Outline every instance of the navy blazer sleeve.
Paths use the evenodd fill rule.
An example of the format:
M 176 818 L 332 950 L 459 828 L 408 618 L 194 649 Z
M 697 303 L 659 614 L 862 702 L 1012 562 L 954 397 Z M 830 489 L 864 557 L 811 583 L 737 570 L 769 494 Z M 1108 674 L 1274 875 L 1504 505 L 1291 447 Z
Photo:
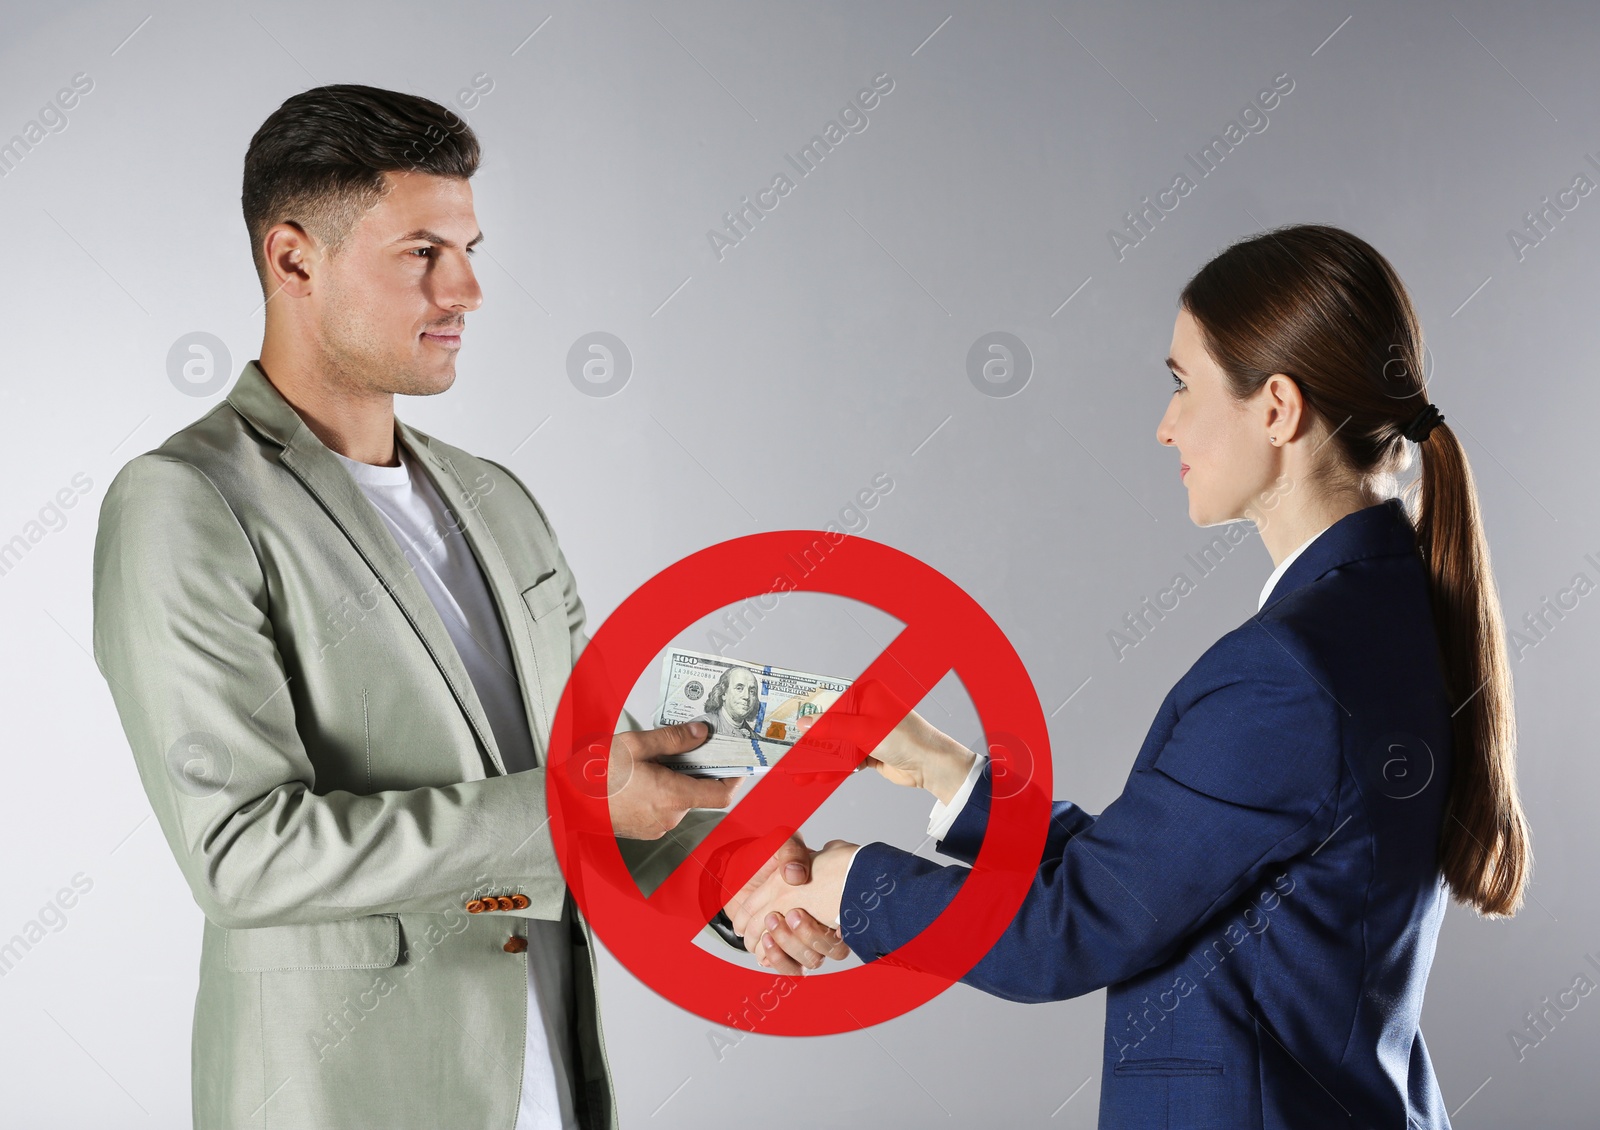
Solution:
M 1339 778 L 1341 709 L 1314 674 L 1308 654 L 1277 630 L 1269 642 L 1250 635 L 1270 630 L 1253 622 L 1221 639 L 1172 690 L 1120 796 L 1097 818 L 1068 802 L 1055 803 L 1042 861 L 1021 907 L 997 943 L 962 981 L 997 996 L 1029 1002 L 1066 999 L 1115 983 L 1164 960 L 1184 938 L 1285 859 L 1315 849 L 1331 828 Z M 844 939 L 865 961 L 884 956 L 915 936 L 944 909 L 968 874 L 966 866 L 942 866 L 882 843 L 863 846 L 850 868 L 840 916 Z M 939 850 L 969 862 L 974 859 L 989 818 L 990 771 L 987 767 Z

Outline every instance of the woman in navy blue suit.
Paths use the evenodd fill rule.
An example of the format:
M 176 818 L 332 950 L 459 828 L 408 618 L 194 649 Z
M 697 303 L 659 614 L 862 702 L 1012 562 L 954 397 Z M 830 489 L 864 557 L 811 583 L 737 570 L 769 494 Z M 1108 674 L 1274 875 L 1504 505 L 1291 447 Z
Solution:
M 1156 438 L 1178 451 L 1191 519 L 1199 526 L 1253 519 L 1276 565 L 1255 614 L 1208 649 L 1165 697 L 1121 794 L 1098 818 L 1067 802 L 1055 802 L 1047 847 L 1022 909 L 964 982 L 1011 1000 L 1047 1002 L 1108 987 L 1101 1127 L 1386 1127 L 1436 1130 L 1449 1125 L 1419 1025 L 1424 989 L 1448 895 L 1486 915 L 1510 915 L 1520 905 L 1530 865 L 1528 834 L 1516 791 L 1514 715 L 1502 622 L 1466 453 L 1425 394 L 1421 330 L 1403 285 L 1388 261 L 1364 241 L 1339 229 L 1305 224 L 1244 239 L 1207 264 L 1183 289 L 1168 362 L 1176 385 Z M 955 894 L 968 868 L 938 865 L 888 845 L 833 842 L 814 856 L 810 885 L 769 882 L 733 921 L 757 953 L 815 928 L 797 910 L 832 924 L 865 961 L 893 952 L 935 918 Z M 970 864 L 984 835 L 992 792 L 988 762 L 911 713 L 874 752 L 873 762 L 888 779 L 931 790 L 940 852 Z M 1416 451 L 1422 462 L 1409 509 L 1396 490 Z

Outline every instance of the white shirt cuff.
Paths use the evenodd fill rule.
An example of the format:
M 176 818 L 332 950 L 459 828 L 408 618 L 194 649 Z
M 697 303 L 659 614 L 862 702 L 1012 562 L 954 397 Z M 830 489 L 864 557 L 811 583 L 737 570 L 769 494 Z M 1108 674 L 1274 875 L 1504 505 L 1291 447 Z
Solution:
M 841 888 L 841 899 L 842 901 L 844 891 L 848 890 L 849 877 L 850 871 L 859 852 L 864 844 L 856 847 L 851 856 L 845 871 Z M 836 930 L 841 929 L 841 921 L 837 921 L 827 924 Z M 842 907 L 841 909 L 841 920 L 842 918 Z
M 965 806 L 979 777 L 988 761 L 987 754 L 980 752 L 975 755 L 974 761 L 965 779 L 948 804 L 936 800 L 930 815 L 928 834 L 936 839 L 943 839 L 949 831 Z

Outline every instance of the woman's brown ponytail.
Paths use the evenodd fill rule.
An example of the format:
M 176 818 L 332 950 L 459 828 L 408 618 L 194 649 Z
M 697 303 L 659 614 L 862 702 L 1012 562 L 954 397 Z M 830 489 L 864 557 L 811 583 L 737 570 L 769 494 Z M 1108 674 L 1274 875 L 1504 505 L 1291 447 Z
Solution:
M 1412 506 L 1419 547 L 1428 564 L 1431 600 L 1452 703 L 1455 754 L 1441 846 L 1441 868 L 1455 896 L 1487 915 L 1510 915 L 1520 906 L 1531 865 L 1528 831 L 1515 780 L 1515 719 L 1505 632 L 1470 467 L 1456 435 L 1441 423 L 1421 444 L 1420 492 Z

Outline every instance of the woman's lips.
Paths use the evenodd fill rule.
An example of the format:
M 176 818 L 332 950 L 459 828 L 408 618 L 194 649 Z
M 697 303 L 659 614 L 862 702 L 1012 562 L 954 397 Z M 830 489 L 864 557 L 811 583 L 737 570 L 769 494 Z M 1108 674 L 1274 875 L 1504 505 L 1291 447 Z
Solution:
M 1189 465 L 1185 464 L 1180 464 L 1180 479 L 1184 478 L 1189 470 Z

